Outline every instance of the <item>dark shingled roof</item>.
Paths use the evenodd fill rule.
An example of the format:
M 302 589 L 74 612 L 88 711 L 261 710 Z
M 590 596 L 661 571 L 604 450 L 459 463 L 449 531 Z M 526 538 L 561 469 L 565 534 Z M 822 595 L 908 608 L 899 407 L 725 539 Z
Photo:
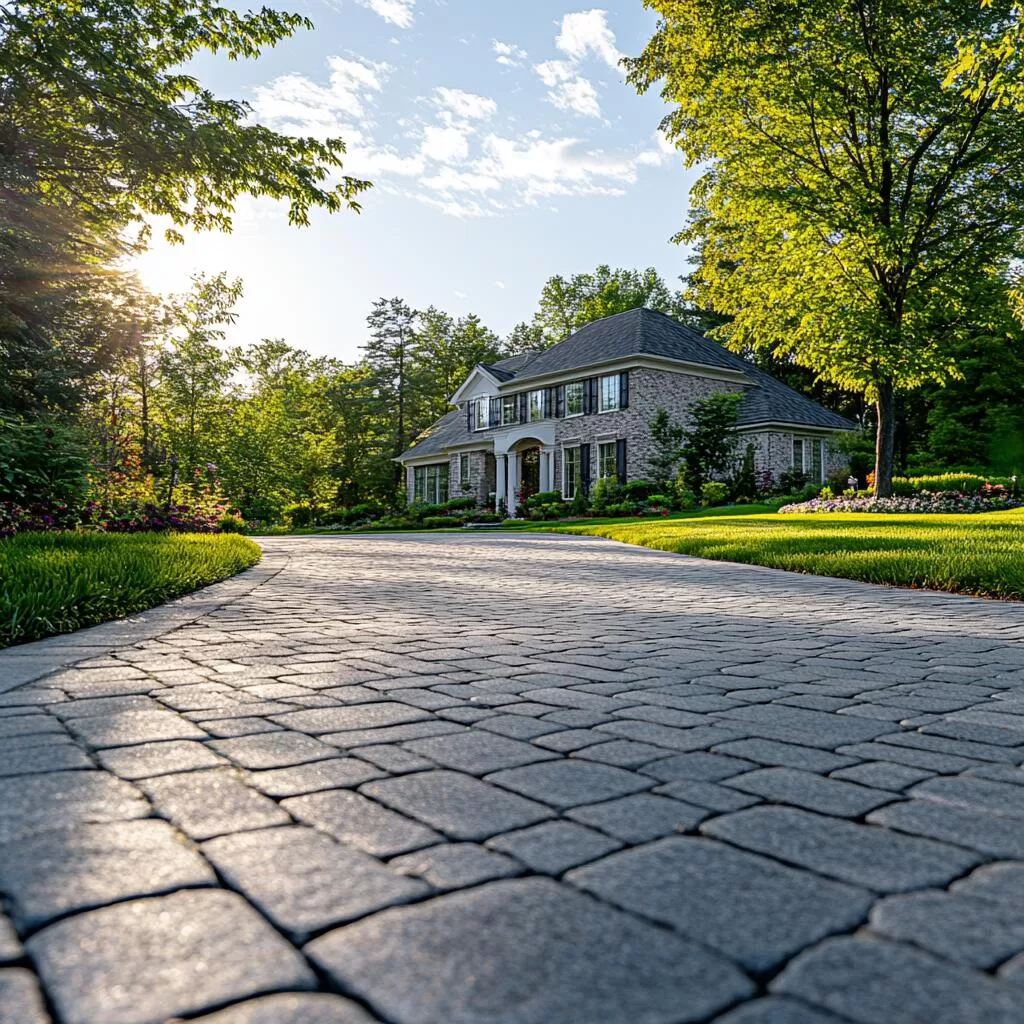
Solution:
M 714 368 L 741 372 L 751 381 L 740 407 L 739 426 L 773 423 L 837 430 L 853 429 L 855 424 L 786 386 L 712 340 L 661 313 L 640 308 L 592 322 L 548 350 L 517 355 L 485 367 L 496 378 L 504 383 L 512 380 L 525 383 L 543 376 L 645 355 Z M 465 411 L 460 410 L 447 414 L 424 433 L 406 454 L 418 456 L 438 454 L 455 445 L 465 444 L 479 437 L 482 442 L 489 440 L 489 432 L 481 437 L 468 430 Z

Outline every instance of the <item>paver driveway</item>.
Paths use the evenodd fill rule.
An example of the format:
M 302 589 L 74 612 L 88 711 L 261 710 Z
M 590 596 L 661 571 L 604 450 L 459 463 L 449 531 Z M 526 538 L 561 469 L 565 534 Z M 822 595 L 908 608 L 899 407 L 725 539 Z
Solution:
M 492 536 L 273 539 L 259 568 L 147 616 L 0 654 L 0 805 L 0 1022 L 116 1024 L 198 1016 L 215 1024 L 386 1021 L 396 1024 L 655 1024 L 712 1020 L 730 1024 L 1022 1024 L 1024 1005 L 1024 607 L 865 586 L 661 554 L 589 538 Z

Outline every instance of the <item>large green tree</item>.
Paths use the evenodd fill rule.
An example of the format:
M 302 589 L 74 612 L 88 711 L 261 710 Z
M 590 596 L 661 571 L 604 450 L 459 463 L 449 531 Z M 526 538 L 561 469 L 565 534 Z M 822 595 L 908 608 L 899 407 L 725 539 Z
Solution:
M 708 168 L 694 191 L 695 214 L 681 238 L 701 244 L 697 298 L 732 318 L 717 330 L 721 338 L 736 348 L 766 349 L 810 368 L 830 383 L 865 394 L 877 409 L 876 484 L 879 494 L 890 494 L 898 392 L 957 377 L 956 344 L 1001 318 L 999 283 L 1024 248 L 1024 119 L 999 91 L 1001 78 L 1020 74 L 1014 47 L 984 47 L 1001 39 L 1020 12 L 963 0 L 785 0 L 768 6 L 733 0 L 644 0 L 662 16 L 655 34 L 642 55 L 629 63 L 630 81 L 642 91 L 660 82 L 664 99 L 674 107 L 663 126 L 691 162 Z M 963 52 L 979 54 L 965 65 Z

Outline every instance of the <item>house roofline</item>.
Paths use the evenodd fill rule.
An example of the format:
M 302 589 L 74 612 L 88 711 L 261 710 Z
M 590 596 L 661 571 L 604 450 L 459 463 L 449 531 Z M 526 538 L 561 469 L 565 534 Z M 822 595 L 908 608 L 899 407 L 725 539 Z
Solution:
M 577 366 L 569 369 L 528 377 L 515 377 L 499 385 L 499 393 L 521 390 L 523 385 L 534 387 L 570 382 L 598 371 L 619 369 L 642 368 L 665 370 L 716 379 L 758 387 L 758 383 L 739 370 L 641 353 L 636 353 L 609 360 Z
M 857 429 L 857 425 L 851 422 L 849 426 L 843 427 L 836 426 L 832 427 L 795 421 L 772 420 L 770 421 L 758 421 L 751 423 L 739 423 L 736 428 L 738 431 L 745 432 L 767 429 L 779 429 L 792 430 L 797 428 L 806 431 L 818 431 L 826 434 L 851 432 Z
M 464 397 L 463 393 L 476 374 L 480 373 L 493 383 L 496 387 L 500 387 L 503 382 L 493 375 L 484 364 L 476 364 L 466 379 L 453 395 L 449 398 L 450 404 L 457 406 Z

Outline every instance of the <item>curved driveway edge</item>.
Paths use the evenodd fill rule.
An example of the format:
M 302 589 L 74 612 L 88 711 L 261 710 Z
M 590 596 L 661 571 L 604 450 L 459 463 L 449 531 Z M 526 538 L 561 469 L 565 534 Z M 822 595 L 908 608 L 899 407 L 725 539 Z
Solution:
M 0 1014 L 23 1024 L 155 1024 L 179 1017 L 225 1024 L 368 1024 L 683 1024 L 1021 1024 L 1024 980 L 1024 607 L 676 556 L 592 538 L 545 535 L 270 538 L 257 568 L 138 617 L 0 653 Z

